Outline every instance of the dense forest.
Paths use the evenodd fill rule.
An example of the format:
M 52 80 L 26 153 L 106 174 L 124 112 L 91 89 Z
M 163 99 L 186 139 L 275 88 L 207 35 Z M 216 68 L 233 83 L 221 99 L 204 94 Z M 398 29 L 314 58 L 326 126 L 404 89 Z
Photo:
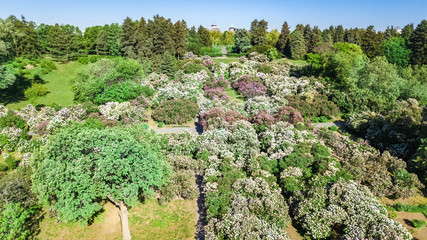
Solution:
M 189 27 L 184 20 L 176 21 L 157 15 L 150 20 L 125 18 L 124 23 L 89 27 L 83 31 L 76 26 L 39 24 L 12 16 L 0 21 L 0 238 L 8 239 L 116 239 L 115 235 L 104 236 L 102 232 L 89 233 L 91 227 L 104 223 L 107 203 L 118 208 L 123 239 L 257 239 L 427 239 L 427 199 L 425 194 L 427 179 L 427 20 L 397 28 L 390 26 L 384 31 L 376 31 L 374 27 L 345 29 L 341 24 L 321 30 L 316 26 L 298 24 L 292 32 L 286 21 L 280 30 L 268 30 L 268 21 L 254 19 L 248 29 L 213 30 L 202 27 Z M 184 211 L 175 209 L 175 216 L 163 213 L 177 201 L 190 201 L 196 207 L 189 211 L 193 220 L 183 219 Z M 160 209 L 148 216 L 141 214 L 153 199 Z M 141 230 L 145 223 L 141 220 L 157 222 L 156 228 Z M 159 235 L 149 235 L 150 231 L 159 231 Z

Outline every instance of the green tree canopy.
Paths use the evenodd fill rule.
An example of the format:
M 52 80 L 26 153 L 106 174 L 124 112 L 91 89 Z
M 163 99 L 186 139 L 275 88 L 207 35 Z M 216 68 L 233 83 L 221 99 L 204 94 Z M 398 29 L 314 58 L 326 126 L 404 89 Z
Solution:
M 100 201 L 107 198 L 120 208 L 123 235 L 123 239 L 130 239 L 130 235 L 127 214 L 127 207 L 135 205 L 141 195 L 154 195 L 154 189 L 163 186 L 167 181 L 170 167 L 156 148 L 151 146 L 149 142 L 139 136 L 135 136 L 120 128 L 106 129 L 91 129 L 79 127 L 71 127 L 60 132 L 56 135 L 50 137 L 46 145 L 41 148 L 36 154 L 32 164 L 33 172 L 33 190 L 38 193 L 41 204 L 49 205 L 55 210 L 62 221 L 87 221 L 102 208 Z
M 387 39 L 384 43 L 383 48 L 383 53 L 389 62 L 403 68 L 407 66 L 410 58 L 411 52 L 412 51 L 408 49 L 405 44 L 405 40 L 401 37 L 392 37 Z

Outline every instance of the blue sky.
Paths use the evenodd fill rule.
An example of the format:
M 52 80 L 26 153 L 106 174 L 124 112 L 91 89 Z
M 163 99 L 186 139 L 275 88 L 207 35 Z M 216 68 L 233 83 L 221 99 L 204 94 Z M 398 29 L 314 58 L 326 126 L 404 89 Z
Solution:
M 295 0 L 291 1 L 263 0 L 245 0 L 185 1 L 159 0 L 146 1 L 116 0 L 93 1 L 87 0 L 0 0 L 0 18 L 5 18 L 12 14 L 18 17 L 22 15 L 38 24 L 43 23 L 51 24 L 59 23 L 76 25 L 83 29 L 88 26 L 120 23 L 128 16 L 134 19 L 138 19 L 142 16 L 147 19 L 156 14 L 175 20 L 185 19 L 189 26 L 196 25 L 209 26 L 216 23 L 223 30 L 227 29 L 232 24 L 236 27 L 248 29 L 251 21 L 255 19 L 266 19 L 269 23 L 269 30 L 276 28 L 280 29 L 282 23 L 286 20 L 293 29 L 299 23 L 317 25 L 322 29 L 334 25 L 342 24 L 345 28 L 356 27 L 365 28 L 369 25 L 374 25 L 377 30 L 384 30 L 388 25 L 403 26 L 409 23 L 417 24 L 423 19 L 427 18 L 427 0 L 409 0 L 405 1 L 389 0 L 355 0 L 351 1 L 343 0 Z

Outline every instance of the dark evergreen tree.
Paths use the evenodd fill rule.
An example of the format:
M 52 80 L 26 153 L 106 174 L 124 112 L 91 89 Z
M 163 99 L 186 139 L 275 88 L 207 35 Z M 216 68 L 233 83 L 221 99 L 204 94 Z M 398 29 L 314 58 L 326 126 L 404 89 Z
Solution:
M 312 46 L 310 46 L 312 39 L 312 30 L 310 25 L 308 23 L 304 28 L 304 37 L 306 49 L 306 52 L 312 52 L 309 50 L 312 50 Z
M 122 51 L 124 55 L 130 58 L 136 58 L 137 56 L 137 51 L 136 47 L 137 43 L 137 27 L 136 22 L 132 21 L 128 16 L 124 21 L 122 25 L 122 30 L 121 43 L 122 47 L 121 51 Z
M 412 23 L 407 25 L 402 29 L 401 35 L 403 39 L 404 39 L 407 46 L 408 46 L 412 45 L 410 44 L 410 40 L 413 34 L 414 30 L 414 24 Z
M 246 52 L 252 47 L 250 41 L 248 33 L 245 29 L 236 29 L 235 34 L 235 45 L 233 51 L 239 53 L 244 53 Z
M 197 32 L 199 37 L 200 41 L 204 47 L 212 47 L 212 41 L 210 37 L 209 31 L 204 27 L 200 25 Z
M 174 42 L 176 53 L 176 55 L 179 59 L 186 53 L 187 49 L 187 33 L 188 31 L 186 22 L 183 20 L 176 22 L 173 27 L 173 33 L 172 38 Z
M 336 42 L 344 42 L 345 33 L 344 29 L 342 25 L 339 25 L 335 28 L 334 33 L 334 37 L 333 41 Z
M 146 22 L 144 18 L 142 17 L 138 23 L 138 28 L 135 36 L 136 44 L 136 51 L 139 56 L 146 57 L 150 57 L 151 55 L 152 43 L 151 38 L 147 38 L 146 27 Z
M 287 22 L 285 21 L 282 26 L 281 32 L 279 36 L 278 40 L 276 44 L 276 48 L 277 48 L 279 52 L 286 55 L 287 54 L 286 49 L 290 48 L 289 47 L 290 35 L 290 30 Z
M 384 33 L 385 37 L 386 40 L 393 37 L 396 37 L 398 34 L 396 30 L 393 26 L 389 27 L 391 26 L 388 26 Z
M 382 51 L 382 46 L 383 40 L 384 38 L 382 33 L 377 33 L 374 28 L 373 26 L 369 26 L 364 32 L 361 37 L 361 47 L 363 51 L 369 58 L 373 58 L 380 55 Z
M 303 59 L 305 56 L 307 52 L 306 53 L 306 48 L 304 36 L 302 31 L 295 30 L 291 35 L 290 46 L 291 55 L 292 59 Z
M 259 21 L 256 19 L 254 20 L 253 20 L 251 24 L 250 35 L 251 44 L 254 46 L 267 45 L 268 39 L 267 41 L 267 36 L 268 22 L 263 19 Z
M 44 53 L 48 53 L 49 41 L 49 32 L 51 27 L 52 27 L 51 25 L 41 24 L 36 28 L 38 43 L 38 44 L 41 48 L 41 52 Z
M 194 26 L 189 30 L 189 31 L 187 34 L 187 49 L 195 54 L 199 55 L 200 53 L 200 51 L 203 46 L 200 37 L 197 32 Z
M 322 45 L 323 41 L 322 37 L 322 33 L 318 27 L 319 26 L 314 26 L 312 32 L 312 36 L 310 40 L 308 48 L 308 52 L 313 52 L 314 48 L 317 46 L 318 46 Z
M 172 54 L 175 54 L 174 44 L 173 40 L 171 36 L 172 32 L 172 24 L 170 19 L 166 19 L 158 15 L 154 15 L 153 20 L 149 20 L 147 26 L 147 31 L 148 35 L 152 40 L 152 47 L 151 52 L 156 55 L 162 54 L 168 51 Z
M 122 33 L 117 23 L 114 24 L 114 23 L 109 26 L 107 34 L 107 45 L 109 50 L 109 54 L 113 56 L 120 56 L 121 54 L 121 41 L 120 41 Z
M 103 27 L 99 26 L 92 26 L 94 27 L 90 27 L 86 28 L 83 37 L 83 44 L 88 54 L 96 54 L 97 52 L 97 44 L 96 46 L 98 36 Z
M 16 55 L 21 56 L 23 55 L 32 58 L 37 58 L 40 53 L 40 47 L 38 43 L 37 35 L 36 30 L 36 26 L 34 22 L 27 22 L 24 16 L 21 16 L 21 20 L 19 20 L 14 16 L 10 16 L 8 19 L 12 22 L 18 32 L 16 36 L 15 45 Z
M 96 50 L 97 54 L 101 55 L 105 55 L 109 54 L 109 49 L 107 43 L 107 33 L 105 30 L 101 30 L 98 35 L 97 37 L 96 44 Z
M 427 20 L 423 19 L 421 22 L 414 31 L 410 40 L 411 44 L 412 56 L 411 60 L 412 64 L 417 64 L 421 65 L 423 64 L 427 64 Z

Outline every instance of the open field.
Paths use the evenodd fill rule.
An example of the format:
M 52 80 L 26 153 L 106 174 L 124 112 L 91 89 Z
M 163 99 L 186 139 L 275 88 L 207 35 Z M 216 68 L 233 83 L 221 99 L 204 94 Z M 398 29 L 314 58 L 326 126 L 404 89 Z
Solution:
M 41 97 L 36 100 L 37 105 L 41 104 L 44 105 L 59 104 L 63 106 L 67 106 L 73 104 L 73 93 L 71 90 L 70 81 L 85 65 L 81 64 L 77 62 L 72 62 L 64 64 L 56 63 L 57 69 L 41 77 L 45 81 L 45 85 L 48 89 L 47 95 Z M 19 109 L 31 103 L 28 99 L 23 101 L 7 104 L 7 107 L 11 109 Z
M 130 229 L 133 239 L 147 240 L 156 239 L 162 240 L 173 239 L 194 239 L 196 220 L 195 200 L 183 200 L 177 199 L 163 206 L 158 204 L 157 200 L 151 199 L 137 205 L 129 210 L 129 219 Z M 111 202 L 104 205 L 104 211 L 94 218 L 94 222 L 88 226 L 78 223 L 57 223 L 55 218 L 52 218 L 46 215 L 40 224 L 40 232 L 35 239 L 51 240 L 58 239 L 71 240 L 75 239 L 100 240 L 110 240 L 121 239 L 122 235 L 121 230 L 120 218 L 118 214 L 118 210 Z

